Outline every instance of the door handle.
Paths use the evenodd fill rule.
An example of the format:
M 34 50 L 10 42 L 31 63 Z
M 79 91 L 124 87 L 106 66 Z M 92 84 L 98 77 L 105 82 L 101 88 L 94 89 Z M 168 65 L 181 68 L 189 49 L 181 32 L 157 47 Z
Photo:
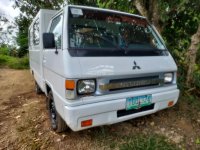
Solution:
M 43 63 L 46 63 L 46 57 L 43 57 Z

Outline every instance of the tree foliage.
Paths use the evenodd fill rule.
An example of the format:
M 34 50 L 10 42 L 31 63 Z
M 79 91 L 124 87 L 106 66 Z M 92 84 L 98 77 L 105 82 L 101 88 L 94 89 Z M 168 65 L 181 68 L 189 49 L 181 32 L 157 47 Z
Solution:
M 18 25 L 18 31 L 16 40 L 18 44 L 20 47 L 18 54 L 19 57 L 21 57 L 25 55 L 28 51 L 27 52 L 28 48 L 28 26 L 26 25 L 29 25 L 31 21 L 32 20 L 20 14 L 20 16 L 15 20 L 17 25 Z
M 6 16 L 0 15 L 0 46 L 5 44 L 12 45 L 10 44 L 15 44 L 15 42 L 13 33 L 15 29 L 15 25 L 16 26 L 14 22 L 8 19 Z
M 180 75 L 178 79 L 182 81 L 178 82 L 182 84 L 184 88 L 189 88 L 193 85 L 198 87 L 200 85 L 196 85 L 200 82 L 196 82 L 197 78 L 194 75 L 198 72 L 199 64 L 197 63 L 200 59 L 199 57 L 195 57 L 199 54 L 200 49 L 197 47 L 195 54 L 190 53 L 189 47 L 195 43 L 191 42 L 191 37 L 195 34 L 196 34 L 198 27 L 200 24 L 200 1 L 192 0 L 174 0 L 173 2 L 166 0 L 164 1 L 160 1 L 160 5 L 166 12 L 161 11 L 161 18 L 164 23 L 163 26 L 163 30 L 162 34 L 165 38 L 167 45 L 176 59 L 178 65 L 179 71 L 179 75 Z M 198 59 L 194 61 L 190 61 L 193 57 L 197 58 Z M 193 70 L 189 73 L 190 68 L 191 69 Z M 193 66 L 197 66 L 195 67 L 193 69 Z M 199 77 L 198 80 L 200 80 Z

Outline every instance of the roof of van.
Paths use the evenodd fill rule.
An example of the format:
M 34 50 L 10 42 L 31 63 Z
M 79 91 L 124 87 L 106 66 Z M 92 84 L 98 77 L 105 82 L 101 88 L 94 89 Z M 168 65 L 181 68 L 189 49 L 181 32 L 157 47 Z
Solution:
M 81 8 L 85 9 L 83 8 L 88 9 L 97 10 L 110 12 L 115 13 L 124 14 L 125 15 L 129 15 L 140 18 L 146 19 L 146 17 L 139 15 L 129 13 L 115 10 L 102 8 L 87 6 L 77 5 L 73 5 L 70 4 L 65 6 L 66 7 L 72 7 Z

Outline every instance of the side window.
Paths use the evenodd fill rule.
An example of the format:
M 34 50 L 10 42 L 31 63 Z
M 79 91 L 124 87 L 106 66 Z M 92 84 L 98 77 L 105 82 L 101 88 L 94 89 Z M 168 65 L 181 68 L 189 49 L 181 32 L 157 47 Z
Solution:
M 62 33 L 62 23 L 63 17 L 64 16 L 60 15 L 59 16 L 53 19 L 51 24 L 50 31 L 52 33 L 54 33 L 55 38 L 55 42 L 58 49 L 62 48 L 61 47 L 61 43 Z
M 35 45 L 39 45 L 39 39 L 40 41 L 39 36 L 39 19 L 37 19 L 33 25 L 33 44 Z

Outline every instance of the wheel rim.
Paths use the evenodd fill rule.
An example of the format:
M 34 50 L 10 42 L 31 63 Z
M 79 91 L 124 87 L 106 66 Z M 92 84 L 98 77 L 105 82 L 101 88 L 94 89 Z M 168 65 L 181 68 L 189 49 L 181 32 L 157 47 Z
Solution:
M 50 112 L 51 122 L 53 129 L 55 129 L 57 125 L 56 124 L 56 112 L 55 105 L 53 101 L 54 100 L 51 100 L 50 105 Z

